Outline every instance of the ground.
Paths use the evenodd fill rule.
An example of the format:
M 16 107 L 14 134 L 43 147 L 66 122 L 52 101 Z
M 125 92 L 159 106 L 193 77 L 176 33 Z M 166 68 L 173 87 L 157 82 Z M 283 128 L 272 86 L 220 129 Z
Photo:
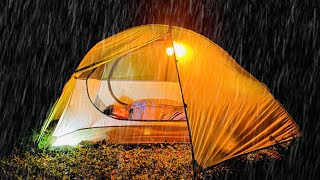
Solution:
M 57 149 L 39 149 L 35 144 L 31 145 L 34 141 L 30 141 L 23 150 L 17 149 L 9 156 L 3 157 L 0 161 L 0 177 L 11 179 L 107 179 L 192 179 L 192 161 L 190 145 L 185 143 L 175 144 L 159 144 L 137 145 L 126 145 L 108 144 L 104 141 L 96 143 L 84 142 L 74 148 L 68 147 L 64 147 Z M 273 160 L 279 160 L 283 157 L 279 152 L 285 150 L 289 145 L 288 143 L 275 147 L 271 147 L 242 156 L 230 162 L 223 163 L 213 167 L 200 171 L 197 176 L 200 179 L 216 178 L 221 179 L 226 176 L 236 176 L 241 171 L 240 167 L 246 164 L 263 162 Z M 235 161 L 238 165 L 234 167 Z

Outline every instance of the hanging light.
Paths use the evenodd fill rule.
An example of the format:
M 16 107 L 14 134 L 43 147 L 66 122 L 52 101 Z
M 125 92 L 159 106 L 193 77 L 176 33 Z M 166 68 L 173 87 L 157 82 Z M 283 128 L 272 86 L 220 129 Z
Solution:
M 186 48 L 182 45 L 178 43 L 173 42 L 174 47 L 175 48 L 171 47 L 166 48 L 166 52 L 168 56 L 172 56 L 173 54 L 174 52 L 176 56 L 178 58 L 179 58 L 183 57 L 186 53 Z
M 168 56 L 172 56 L 174 52 L 174 49 L 172 47 L 168 47 L 167 49 L 166 47 L 166 52 Z

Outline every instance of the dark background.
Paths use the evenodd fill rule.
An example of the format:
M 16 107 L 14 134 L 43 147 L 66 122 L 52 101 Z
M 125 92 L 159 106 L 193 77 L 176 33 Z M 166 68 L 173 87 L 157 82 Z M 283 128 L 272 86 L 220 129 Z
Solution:
M 169 24 L 186 28 L 206 36 L 224 49 L 243 67 L 259 80 L 267 85 L 272 93 L 288 111 L 302 130 L 303 135 L 280 162 L 270 164 L 266 163 L 267 179 L 315 179 L 320 167 L 320 115 L 320 92 L 320 47 L 319 37 L 320 27 L 320 9 L 317 1 L 312 2 L 299 0 L 242 1 L 226 0 L 198 1 L 163 1 L 159 0 L 131 1 L 117 0 L 80 2 L 76 1 L 50 1 L 32 0 L 16 1 L 2 0 L 0 4 L 0 140 L 1 156 L 10 154 L 14 146 L 23 147 L 25 142 L 20 139 L 31 134 L 33 129 L 39 131 L 51 107 L 60 94 L 64 85 L 87 52 L 99 41 L 128 28 L 135 26 L 154 23 L 163 24 Z M 256 170 L 253 164 L 244 169 L 244 177 L 255 179 L 262 174 Z

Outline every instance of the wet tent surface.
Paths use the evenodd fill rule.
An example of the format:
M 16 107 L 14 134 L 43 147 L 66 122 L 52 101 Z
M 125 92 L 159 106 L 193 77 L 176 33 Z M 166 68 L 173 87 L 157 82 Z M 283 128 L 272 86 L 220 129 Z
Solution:
M 300 1 L 292 1 L 282 2 L 276 1 L 237 3 L 230 1 L 160 1 L 120 1 L 109 1 L 105 2 L 91 1 L 84 3 L 79 3 L 75 1 L 67 1 L 63 3 L 36 1 L 20 2 L 2 1 L 0 7 L 0 47 L 1 51 L 0 62 L 1 67 L 0 76 L 0 147 L 2 156 L 10 155 L 15 145 L 21 148 L 26 146 L 21 139 L 31 134 L 33 129 L 39 130 L 56 98 L 58 98 L 64 85 L 84 56 L 97 42 L 109 36 L 134 26 L 153 23 L 170 24 L 183 27 L 204 35 L 227 51 L 238 63 L 259 80 L 267 85 L 272 93 L 286 109 L 299 126 L 303 134 L 294 147 L 290 148 L 282 160 L 271 163 L 267 161 L 257 165 L 253 164 L 245 164 L 243 171 L 243 177 L 249 179 L 256 179 L 269 173 L 268 178 L 281 179 L 315 179 L 320 161 L 318 154 L 320 150 L 319 137 L 320 117 L 318 112 L 320 108 L 319 82 L 320 74 L 319 56 L 320 52 L 319 38 L 320 14 L 319 5 Z

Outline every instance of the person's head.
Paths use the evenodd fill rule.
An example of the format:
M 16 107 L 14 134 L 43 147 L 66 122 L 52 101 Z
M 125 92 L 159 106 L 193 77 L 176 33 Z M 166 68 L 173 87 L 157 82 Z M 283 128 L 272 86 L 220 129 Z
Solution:
M 104 113 L 108 115 L 115 116 L 116 118 L 123 119 L 128 119 L 129 112 L 128 109 L 127 109 L 123 106 L 115 105 L 111 105 L 107 107 L 104 111 Z

